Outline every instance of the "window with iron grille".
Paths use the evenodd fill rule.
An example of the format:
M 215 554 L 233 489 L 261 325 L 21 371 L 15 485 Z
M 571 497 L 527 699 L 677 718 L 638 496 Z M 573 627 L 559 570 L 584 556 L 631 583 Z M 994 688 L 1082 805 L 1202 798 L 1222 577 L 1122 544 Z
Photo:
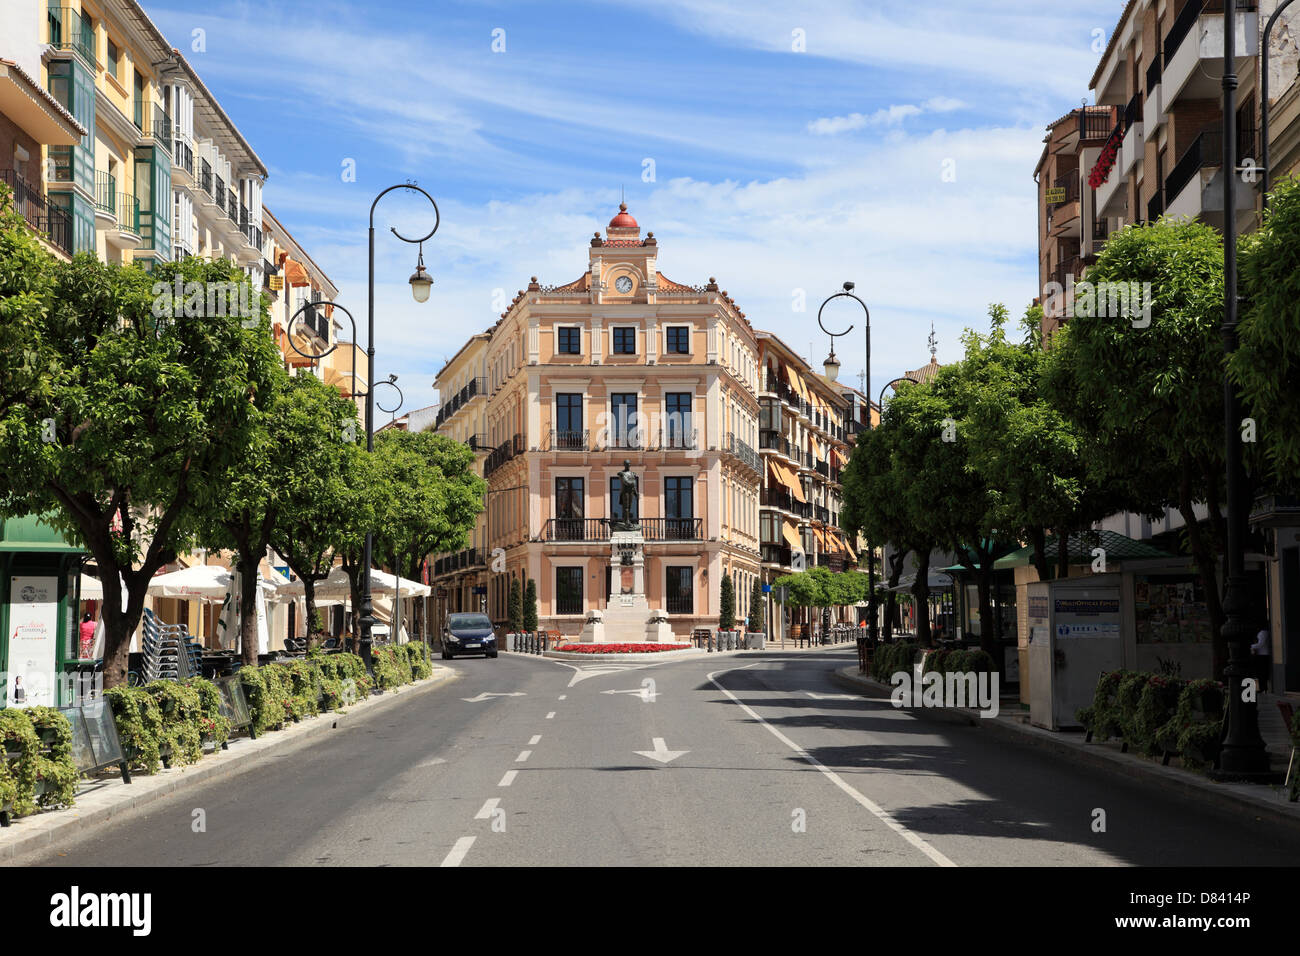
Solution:
M 666 329 L 666 349 L 667 353 L 690 354 L 690 326 L 671 326 Z
M 617 354 L 636 354 L 636 327 L 613 327 L 612 334 L 613 352 Z
M 562 393 L 556 395 L 556 431 L 561 432 L 579 432 L 583 430 L 582 393 Z
M 555 605 L 556 614 L 581 614 L 583 599 L 583 567 L 556 567 L 555 572 L 556 598 Z
M 557 329 L 558 338 L 557 351 L 562 354 L 580 354 L 581 350 L 580 338 L 581 334 L 581 329 L 577 327 L 568 326 Z
M 693 581 L 694 568 L 690 566 L 671 566 L 666 569 L 666 598 L 667 612 L 671 614 L 694 614 Z

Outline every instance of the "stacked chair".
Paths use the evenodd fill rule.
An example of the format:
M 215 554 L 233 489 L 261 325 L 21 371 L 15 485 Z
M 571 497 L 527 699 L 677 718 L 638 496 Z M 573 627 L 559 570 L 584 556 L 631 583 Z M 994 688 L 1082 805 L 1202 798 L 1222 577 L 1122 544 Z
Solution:
M 184 625 L 169 625 L 161 621 L 152 610 L 146 609 L 144 615 L 142 651 L 143 655 L 143 678 L 146 683 L 155 680 L 181 680 L 200 674 L 200 650 Z

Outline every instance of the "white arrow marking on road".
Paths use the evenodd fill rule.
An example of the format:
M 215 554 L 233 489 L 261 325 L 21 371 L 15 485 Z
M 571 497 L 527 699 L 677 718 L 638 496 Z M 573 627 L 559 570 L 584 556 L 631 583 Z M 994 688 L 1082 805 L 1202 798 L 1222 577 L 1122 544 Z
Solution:
M 639 755 L 644 756 L 665 764 L 691 751 L 686 750 L 680 751 L 667 750 L 664 738 L 657 737 L 652 740 L 655 749 L 651 751 L 633 751 Z
M 632 694 L 640 696 L 644 702 L 654 702 L 655 698 L 657 694 L 651 693 L 645 688 L 635 688 L 637 689 L 617 690 L 608 690 L 600 692 L 605 695 L 626 694 Z
M 853 700 L 860 699 L 857 695 L 845 694 L 831 694 L 833 695 L 818 694 L 814 692 L 806 692 L 810 698 L 817 700 Z
M 492 698 L 501 697 L 507 697 L 526 696 L 525 692 L 493 693 L 484 692 L 473 698 L 461 698 L 467 702 L 481 702 Z

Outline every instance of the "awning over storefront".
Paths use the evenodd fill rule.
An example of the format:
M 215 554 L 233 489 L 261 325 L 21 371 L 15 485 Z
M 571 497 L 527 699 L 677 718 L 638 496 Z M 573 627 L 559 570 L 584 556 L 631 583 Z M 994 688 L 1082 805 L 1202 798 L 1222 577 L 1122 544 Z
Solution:
M 783 522 L 783 536 L 791 548 L 802 551 L 803 545 L 795 523 L 792 519 L 785 519 Z

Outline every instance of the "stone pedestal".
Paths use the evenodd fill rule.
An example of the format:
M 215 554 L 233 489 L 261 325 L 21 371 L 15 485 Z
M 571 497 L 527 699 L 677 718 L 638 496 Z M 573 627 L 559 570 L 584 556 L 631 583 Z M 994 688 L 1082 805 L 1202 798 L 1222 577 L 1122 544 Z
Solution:
M 616 530 L 611 533 L 611 590 L 607 600 L 607 608 L 603 615 L 603 641 L 615 643 L 640 643 L 647 640 L 647 625 L 652 613 L 645 595 L 644 554 L 644 537 L 640 530 Z

